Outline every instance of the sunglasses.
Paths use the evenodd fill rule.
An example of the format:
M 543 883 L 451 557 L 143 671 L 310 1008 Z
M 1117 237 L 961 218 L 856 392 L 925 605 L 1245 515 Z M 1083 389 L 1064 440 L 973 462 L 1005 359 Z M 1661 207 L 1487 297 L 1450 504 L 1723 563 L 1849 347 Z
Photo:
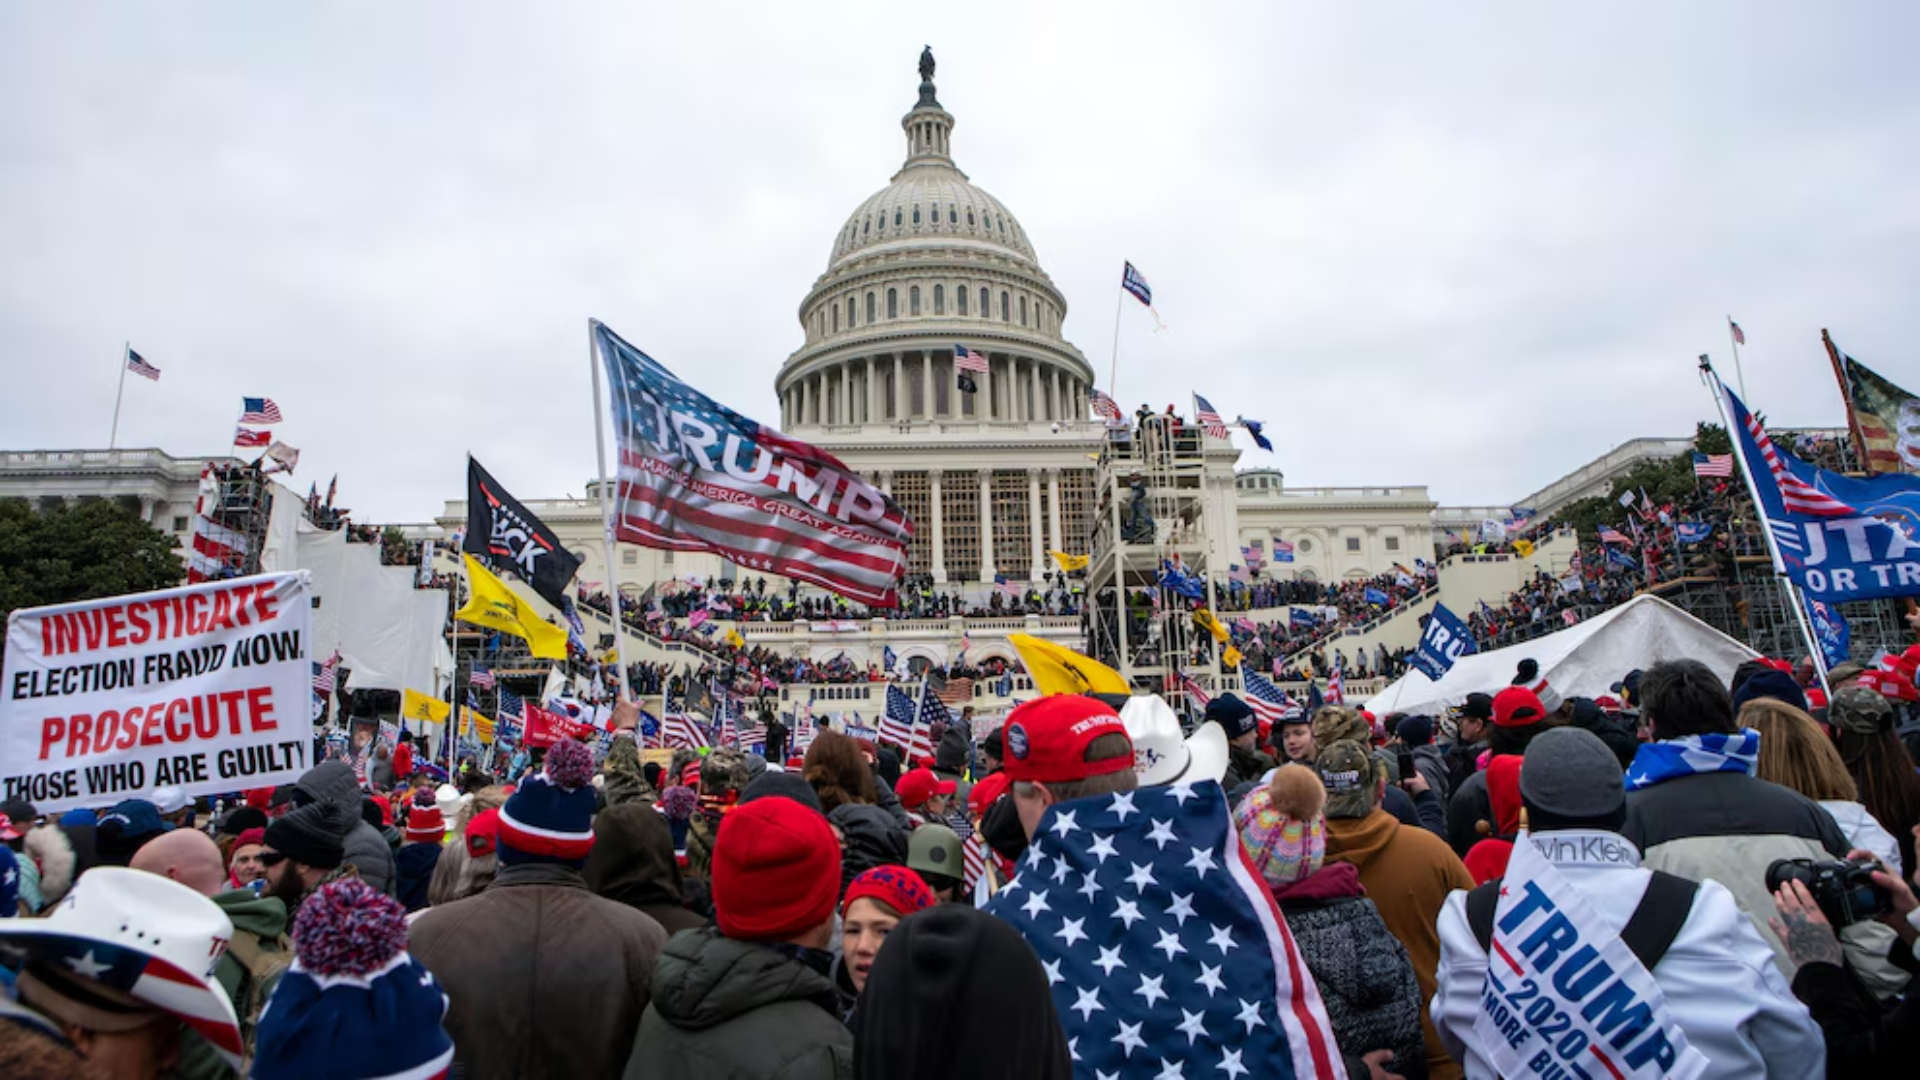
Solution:
M 263 866 L 274 866 L 285 860 L 289 857 L 282 852 L 264 851 L 255 856 Z

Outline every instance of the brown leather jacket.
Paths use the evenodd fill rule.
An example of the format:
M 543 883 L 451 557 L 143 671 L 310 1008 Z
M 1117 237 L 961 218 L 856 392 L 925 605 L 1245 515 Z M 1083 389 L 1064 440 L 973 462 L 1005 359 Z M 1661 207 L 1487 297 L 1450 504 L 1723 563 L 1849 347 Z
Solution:
M 658 922 L 636 909 L 589 893 L 579 872 L 553 863 L 503 866 L 492 884 L 479 895 L 425 911 L 411 927 L 411 952 L 442 982 L 451 1000 L 445 1026 L 455 1042 L 456 1073 L 475 1080 L 537 1076 L 615 1077 L 625 1068 L 641 1016 L 650 1000 L 654 963 L 667 937 Z

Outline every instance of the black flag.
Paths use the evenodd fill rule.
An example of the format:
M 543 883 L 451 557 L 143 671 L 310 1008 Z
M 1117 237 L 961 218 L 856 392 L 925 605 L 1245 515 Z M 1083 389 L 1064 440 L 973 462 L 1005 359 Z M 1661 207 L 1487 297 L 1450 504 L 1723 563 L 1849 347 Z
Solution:
M 977 392 L 977 388 L 969 373 L 962 371 L 958 373 L 957 387 L 959 391 L 970 394 Z
M 476 557 L 496 571 L 511 571 L 555 607 L 563 607 L 567 589 L 582 560 L 562 546 L 553 532 L 502 488 L 477 461 L 469 457 L 468 516 L 462 550 Z

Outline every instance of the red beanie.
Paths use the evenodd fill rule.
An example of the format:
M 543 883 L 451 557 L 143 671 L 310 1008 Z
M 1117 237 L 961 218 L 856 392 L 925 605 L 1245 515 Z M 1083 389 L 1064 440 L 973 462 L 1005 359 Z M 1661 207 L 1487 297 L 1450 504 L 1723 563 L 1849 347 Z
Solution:
M 835 909 L 841 879 L 841 853 L 833 832 L 822 815 L 790 799 L 768 798 L 741 804 L 724 816 L 712 850 L 711 884 L 717 922 L 723 935 L 745 941 L 778 942 L 817 927 L 831 919 Z
M 887 865 L 870 869 L 854 879 L 841 902 L 840 911 L 844 914 L 856 900 L 864 898 L 875 900 L 891 908 L 896 916 L 903 917 L 936 905 L 938 901 L 919 874 L 906 867 Z

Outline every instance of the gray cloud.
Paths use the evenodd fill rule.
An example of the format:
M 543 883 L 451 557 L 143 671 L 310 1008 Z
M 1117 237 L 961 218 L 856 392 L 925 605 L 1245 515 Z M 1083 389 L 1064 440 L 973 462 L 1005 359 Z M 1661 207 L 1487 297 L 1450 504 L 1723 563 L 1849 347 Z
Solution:
M 1781 421 L 1836 424 L 1841 416 L 1817 330 L 1911 386 L 1912 298 L 1920 281 L 1914 187 L 1920 97 L 1902 49 L 1917 27 L 1911 5 L 1627 4 L 1579 15 L 1524 5 L 1066 5 L 977 5 L 904 20 L 897 5 L 603 5 L 5 6 L 0 18 L 0 440 L 10 447 L 98 446 L 105 440 L 121 339 L 130 338 L 167 376 L 129 387 L 121 442 L 193 454 L 220 450 L 241 393 L 273 395 L 289 416 L 279 434 L 306 452 L 300 480 L 341 473 L 342 500 L 370 520 L 423 520 L 458 493 L 469 448 L 524 498 L 579 492 L 593 469 L 585 322 L 596 315 L 712 395 L 773 422 L 772 376 L 801 337 L 794 313 L 847 213 L 897 168 L 919 45 L 933 42 L 960 165 L 1017 212 L 1073 307 L 1066 331 L 1105 376 L 1120 261 L 1130 258 L 1153 280 L 1167 332 L 1124 307 L 1118 397 L 1161 405 L 1200 390 L 1225 411 L 1269 420 L 1280 452 L 1243 459 L 1284 468 L 1294 484 L 1426 483 L 1447 503 L 1505 503 L 1633 435 L 1683 433 L 1711 411 L 1690 360 L 1727 351 L 1722 315 L 1738 317 L 1753 343 L 1743 356 L 1754 403 Z

